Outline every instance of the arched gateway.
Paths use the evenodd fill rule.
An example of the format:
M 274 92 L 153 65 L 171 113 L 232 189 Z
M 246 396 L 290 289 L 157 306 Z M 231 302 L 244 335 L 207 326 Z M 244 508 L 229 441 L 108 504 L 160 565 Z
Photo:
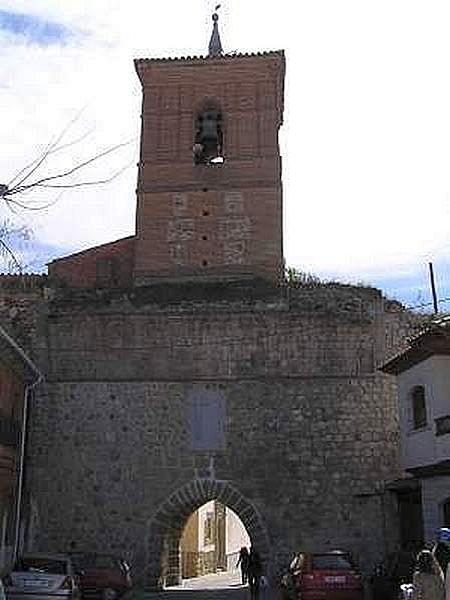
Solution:
M 181 579 L 180 540 L 183 530 L 188 518 L 194 511 L 207 502 L 214 499 L 231 509 L 238 515 L 247 530 L 253 544 L 259 551 L 268 572 L 271 570 L 269 549 L 270 545 L 267 530 L 260 514 L 256 507 L 235 487 L 228 481 L 198 478 L 176 490 L 158 509 L 150 522 L 147 539 L 148 559 L 148 567 L 146 573 L 147 583 L 151 586 L 172 585 L 179 583 Z

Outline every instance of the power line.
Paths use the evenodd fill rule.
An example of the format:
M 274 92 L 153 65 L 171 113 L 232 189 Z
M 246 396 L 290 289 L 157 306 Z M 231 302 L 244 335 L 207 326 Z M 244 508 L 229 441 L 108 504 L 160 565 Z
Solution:
M 434 300 L 430 302 L 413 305 L 406 305 L 407 310 L 408 309 L 421 308 L 423 307 L 434 306 Z M 437 302 L 439 304 L 443 303 L 450 302 L 450 297 L 445 297 L 447 298 L 438 299 Z

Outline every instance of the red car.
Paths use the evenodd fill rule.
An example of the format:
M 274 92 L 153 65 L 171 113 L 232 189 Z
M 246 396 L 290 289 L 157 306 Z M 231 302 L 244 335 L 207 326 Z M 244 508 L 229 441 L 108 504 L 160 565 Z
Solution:
M 325 551 L 327 552 L 309 553 L 303 552 L 296 555 L 290 566 L 289 571 L 282 579 L 283 597 L 293 600 L 363 600 L 363 585 L 362 578 L 353 563 L 349 554 L 342 551 Z
M 132 587 L 132 583 L 129 564 L 124 560 L 111 555 L 79 552 L 71 552 L 70 555 L 80 578 L 80 582 L 81 592 L 83 600 L 116 600 Z

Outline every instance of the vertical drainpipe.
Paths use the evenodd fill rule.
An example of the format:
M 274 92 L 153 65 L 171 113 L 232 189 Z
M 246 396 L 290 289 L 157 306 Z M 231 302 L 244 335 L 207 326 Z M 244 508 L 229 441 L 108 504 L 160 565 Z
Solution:
M 16 491 L 15 532 L 14 539 L 13 560 L 16 561 L 19 547 L 20 520 L 21 516 L 24 466 L 27 422 L 29 397 L 36 386 L 44 380 L 43 376 L 21 347 L 16 343 L 3 327 L 0 326 L 0 338 L 3 338 L 6 342 L 22 360 L 25 366 L 25 373 L 33 373 L 32 383 L 25 385 L 22 418 L 18 481 Z
M 22 500 L 24 473 L 24 468 L 26 441 L 27 424 L 28 414 L 28 406 L 31 395 L 35 387 L 43 381 L 43 377 L 40 373 L 35 382 L 25 386 L 23 408 L 20 449 L 19 466 L 18 480 L 16 496 L 15 525 L 13 559 L 14 563 L 17 561 L 19 548 L 20 525 L 22 508 Z

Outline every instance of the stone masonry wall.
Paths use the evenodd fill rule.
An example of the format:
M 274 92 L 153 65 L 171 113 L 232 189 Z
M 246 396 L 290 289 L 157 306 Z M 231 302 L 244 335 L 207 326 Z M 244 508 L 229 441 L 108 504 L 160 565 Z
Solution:
M 45 313 L 47 300 L 46 296 L 47 282 L 47 277 L 42 275 L 0 275 L 0 324 L 14 339 L 22 348 L 28 352 L 33 359 L 38 360 L 40 352 L 40 348 L 45 341 L 43 334 L 41 316 Z
M 33 406 L 28 463 L 28 486 L 39 506 L 40 530 L 35 547 L 44 550 L 86 548 L 125 554 L 134 563 L 137 575 L 149 579 L 151 534 L 155 515 L 174 492 L 199 479 L 230 483 L 254 509 L 239 516 L 251 527 L 255 517 L 267 532 L 270 550 L 266 558 L 272 571 L 297 549 L 339 547 L 352 550 L 366 569 L 397 541 L 391 499 L 384 492 L 384 481 L 401 477 L 395 382 L 377 371 L 389 346 L 407 324 L 407 317 L 384 301 L 375 290 L 330 287 L 295 291 L 271 301 L 132 306 L 131 299 L 95 307 L 54 305 L 49 316 L 47 385 Z M 192 451 L 191 398 L 213 393 L 223 400 L 225 409 L 223 449 Z M 187 499 L 177 518 L 184 523 L 196 501 Z M 239 514 L 239 502 L 232 508 Z

